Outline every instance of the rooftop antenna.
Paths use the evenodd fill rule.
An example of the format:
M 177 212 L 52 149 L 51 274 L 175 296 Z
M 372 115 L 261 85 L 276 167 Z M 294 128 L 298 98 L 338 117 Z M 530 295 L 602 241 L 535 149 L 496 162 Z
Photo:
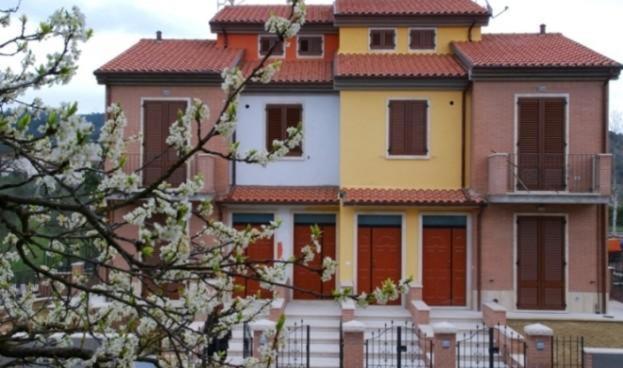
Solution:
M 503 14 L 509 10 L 509 6 L 505 6 L 504 9 L 496 14 L 493 13 L 493 8 L 490 3 L 489 0 L 485 0 L 487 9 L 489 13 L 490 15 L 491 13 L 491 18 L 494 19 L 498 17 Z

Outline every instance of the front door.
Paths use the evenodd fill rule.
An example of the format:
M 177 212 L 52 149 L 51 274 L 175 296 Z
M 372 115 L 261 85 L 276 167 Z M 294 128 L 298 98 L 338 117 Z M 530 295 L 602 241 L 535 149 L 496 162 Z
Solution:
M 564 217 L 542 216 L 520 216 L 517 220 L 517 305 L 518 309 L 541 310 L 562 310 L 566 309 L 565 294 L 565 221 Z
M 260 283 L 257 279 L 257 273 L 252 271 L 253 268 L 258 269 L 265 265 L 270 265 L 270 261 L 274 260 L 274 237 L 259 239 L 255 242 L 249 245 L 245 251 L 246 261 L 248 265 L 245 269 L 248 271 L 246 275 L 235 277 L 235 282 L 237 290 L 234 295 L 242 297 L 257 295 L 261 298 L 271 298 L 271 292 L 260 287 Z M 266 225 L 273 220 L 273 215 L 269 214 L 233 214 L 234 226 L 238 230 L 242 230 L 248 227 L 253 227 L 258 228 L 262 225 Z
M 465 218 L 460 216 L 431 216 L 424 218 L 423 241 L 423 298 L 426 303 L 433 306 L 466 306 L 466 274 L 467 252 Z
M 401 268 L 402 220 L 401 216 L 359 216 L 358 230 L 357 267 L 357 291 L 360 293 L 364 292 L 369 294 L 379 287 L 388 279 L 393 280 L 396 284 L 400 281 L 402 272 Z M 398 300 L 389 303 L 399 305 L 402 301 Z
M 566 189 L 566 179 L 565 168 L 566 164 L 565 153 L 566 144 L 565 129 L 566 100 L 562 98 L 519 98 L 518 103 L 518 123 L 517 162 L 518 168 L 516 184 L 518 190 L 559 191 Z
M 307 266 L 297 265 L 294 267 L 293 278 L 294 289 L 293 293 L 294 299 L 330 299 L 335 288 L 335 278 L 325 282 L 321 281 L 321 274 L 317 271 L 321 269 L 323 260 L 327 257 L 335 259 L 336 251 L 336 236 L 335 215 L 295 215 L 294 236 L 294 256 L 301 257 L 303 247 L 311 244 L 311 226 L 315 225 L 319 227 L 321 232 L 321 237 L 319 241 L 321 246 L 321 250 Z

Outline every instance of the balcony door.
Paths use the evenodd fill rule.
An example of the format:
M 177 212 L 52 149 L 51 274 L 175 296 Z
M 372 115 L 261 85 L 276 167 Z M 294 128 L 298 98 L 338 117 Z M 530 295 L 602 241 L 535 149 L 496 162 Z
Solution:
M 517 173 L 516 182 L 517 190 L 530 191 L 562 191 L 567 190 L 565 169 L 566 165 L 566 98 L 519 98 L 518 103 L 518 130 L 517 153 Z
M 150 100 L 143 103 L 144 114 L 143 129 L 143 184 L 147 186 L 153 183 L 157 180 L 176 162 L 178 157 L 176 151 L 172 148 L 169 149 L 166 140 L 169 135 L 170 126 L 175 122 L 180 112 L 184 113 L 186 109 L 187 105 L 186 101 L 171 101 L 169 100 L 157 101 Z M 171 184 L 175 186 L 179 185 L 186 180 L 186 169 L 185 165 L 174 171 L 167 181 Z

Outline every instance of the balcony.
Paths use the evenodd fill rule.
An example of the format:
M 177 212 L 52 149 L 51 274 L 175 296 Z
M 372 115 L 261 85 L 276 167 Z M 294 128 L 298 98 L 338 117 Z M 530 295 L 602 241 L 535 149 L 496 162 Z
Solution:
M 524 154 L 494 153 L 488 157 L 488 200 L 492 203 L 580 203 L 591 204 L 608 203 L 611 189 L 612 155 L 608 154 Z
M 185 166 L 175 171 L 168 181 L 171 185 L 176 186 L 180 184 L 187 178 L 191 178 L 197 175 L 202 175 L 204 182 L 204 186 L 201 194 L 213 194 L 215 191 L 215 157 L 204 154 L 197 154 Z M 141 177 L 144 185 L 150 185 L 165 172 L 167 166 L 165 157 L 159 165 L 150 164 L 145 165 L 140 153 L 126 153 L 127 161 L 124 170 L 127 173 L 137 172 Z

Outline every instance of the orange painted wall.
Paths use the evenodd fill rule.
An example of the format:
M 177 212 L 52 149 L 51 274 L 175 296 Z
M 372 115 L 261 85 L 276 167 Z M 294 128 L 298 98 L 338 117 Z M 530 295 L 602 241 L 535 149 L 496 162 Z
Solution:
M 244 61 L 254 61 L 259 59 L 258 47 L 259 45 L 259 34 L 229 34 L 226 36 L 220 32 L 217 37 L 217 45 L 221 47 L 225 47 L 225 40 L 227 37 L 227 47 L 241 49 L 245 49 Z M 338 34 L 324 34 L 324 54 L 323 59 L 326 61 L 332 61 L 339 45 Z M 286 49 L 285 61 L 297 60 L 297 41 L 295 37 L 289 40 Z M 300 58 L 301 59 L 316 59 L 310 57 Z

